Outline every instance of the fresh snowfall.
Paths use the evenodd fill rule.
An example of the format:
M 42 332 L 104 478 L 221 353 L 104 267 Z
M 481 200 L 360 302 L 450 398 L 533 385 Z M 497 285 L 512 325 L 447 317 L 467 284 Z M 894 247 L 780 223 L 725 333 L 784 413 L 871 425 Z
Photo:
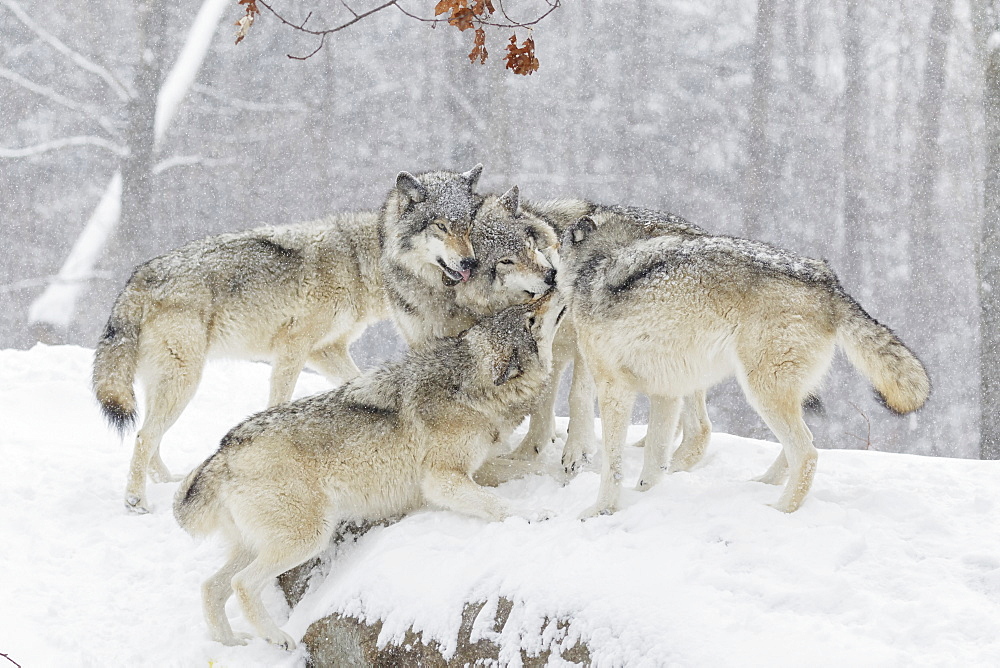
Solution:
M 768 467 L 779 445 L 716 433 L 704 462 L 689 473 L 672 474 L 649 492 L 626 491 L 619 513 L 582 522 L 576 517 L 597 498 L 598 473 L 587 470 L 567 483 L 556 476 L 559 445 L 544 454 L 548 471 L 498 488 L 522 517 L 494 524 L 430 508 L 338 546 L 328 576 L 314 580 L 302 603 L 289 611 L 276 587 L 266 601 L 289 634 L 298 640 L 311 622 L 335 611 L 384 622 L 380 642 L 391 643 L 412 628 L 452 652 L 464 602 L 485 600 L 490 611 L 503 596 L 515 603 L 506 628 L 493 636 L 507 665 L 520 665 L 520 646 L 533 655 L 549 643 L 569 647 L 582 639 L 597 666 L 1000 666 L 1000 463 L 842 450 L 821 451 L 814 487 L 801 510 L 788 516 L 770 508 L 780 489 L 749 481 Z M 225 647 L 210 640 L 201 613 L 199 584 L 223 563 L 221 544 L 193 539 L 176 526 L 170 507 L 176 484 L 151 485 L 152 514 L 128 515 L 121 501 L 132 436 L 122 441 L 105 426 L 89 388 L 91 349 L 39 346 L 29 351 L 0 350 L 0 453 L 4 475 L 0 485 L 0 652 L 22 666 L 302 666 L 303 651 L 284 652 L 258 639 L 243 647 Z M 266 403 L 268 366 L 220 361 L 209 365 L 198 394 L 163 442 L 163 457 L 174 472 L 185 473 L 213 452 L 224 432 Z M 306 372 L 298 383 L 297 396 L 330 389 L 322 378 Z M 634 486 L 643 451 L 627 448 L 626 484 Z M 232 600 L 228 611 L 236 631 L 251 631 Z M 545 619 L 569 620 L 567 633 L 540 630 Z M 485 623 L 474 634 L 494 633 Z

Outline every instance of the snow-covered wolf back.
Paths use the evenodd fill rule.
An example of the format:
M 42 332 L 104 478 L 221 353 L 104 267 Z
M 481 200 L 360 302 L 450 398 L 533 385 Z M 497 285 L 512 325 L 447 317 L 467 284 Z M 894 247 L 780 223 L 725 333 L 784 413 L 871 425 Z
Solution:
M 469 277 L 466 264 L 468 233 L 467 226 L 445 226 L 407 235 L 401 243 L 393 231 L 410 222 L 395 205 L 401 196 L 399 186 L 423 193 L 418 212 L 429 221 L 468 220 L 468 203 L 481 166 L 467 172 L 400 173 L 380 213 L 343 214 L 304 224 L 263 228 L 196 241 L 138 266 L 118 297 L 95 354 L 93 381 L 95 394 L 108 421 L 122 432 L 131 427 L 138 415 L 133 385 L 138 379 L 146 389 L 145 417 L 136 437 L 125 493 L 126 507 L 137 512 L 147 512 L 146 476 L 160 482 L 173 479 L 159 454 L 160 441 L 193 396 L 208 356 L 266 360 L 273 364 L 268 406 L 288 400 L 305 363 L 335 380 L 347 380 L 359 373 L 347 350 L 367 325 L 391 315 L 386 286 L 398 287 L 399 277 L 395 273 L 383 282 L 382 266 L 398 264 L 418 269 L 409 289 L 420 290 L 420 283 L 433 283 L 424 290 L 436 290 L 445 276 Z
M 760 242 L 710 235 L 667 235 L 635 240 L 633 218 L 610 211 L 583 218 L 565 234 L 562 245 L 572 298 L 570 312 L 588 368 L 595 378 L 601 411 L 605 453 L 599 498 L 586 515 L 613 512 L 619 504 L 621 480 L 621 450 L 636 392 L 647 393 L 651 400 L 650 424 L 638 489 L 647 489 L 661 479 L 674 436 L 681 398 L 704 390 L 734 374 L 750 403 L 783 445 L 782 453 L 760 480 L 774 485 L 789 477 L 776 508 L 788 512 L 798 509 L 808 492 L 815 472 L 817 455 L 810 432 L 802 418 L 802 404 L 828 369 L 836 344 L 843 348 L 849 360 L 870 380 L 887 407 L 901 415 L 921 408 L 930 393 L 929 379 L 921 363 L 888 328 L 875 321 L 844 290 L 825 262 L 802 257 Z M 683 445 L 674 455 L 675 469 L 695 465 L 703 452 L 688 452 Z
M 370 372 L 333 391 L 273 407 L 244 421 L 225 436 L 218 451 L 192 472 L 175 492 L 174 513 L 181 526 L 194 535 L 221 533 L 229 545 L 228 562 L 203 585 L 204 611 L 213 639 L 230 645 L 246 641 L 233 633 L 225 613 L 225 603 L 235 590 L 243 614 L 258 634 L 273 643 L 290 648 L 296 643 L 266 613 L 259 593 L 274 577 L 325 550 L 333 531 L 345 520 L 383 520 L 428 504 L 490 520 L 500 520 L 510 515 L 503 502 L 471 480 L 491 453 L 500 434 L 514 428 L 528 412 L 550 377 L 552 341 L 565 308 L 561 295 L 554 290 L 530 304 L 514 306 L 484 319 L 457 337 L 443 338 L 411 350 L 404 359 Z M 510 470 L 510 460 L 496 461 L 498 475 Z

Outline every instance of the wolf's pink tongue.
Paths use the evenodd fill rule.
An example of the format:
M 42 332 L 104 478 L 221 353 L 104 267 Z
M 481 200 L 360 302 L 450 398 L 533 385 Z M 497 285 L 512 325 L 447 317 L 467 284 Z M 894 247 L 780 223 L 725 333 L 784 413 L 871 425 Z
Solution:
M 469 280 L 471 274 L 471 270 L 469 269 L 464 269 L 457 272 L 461 275 L 462 279 L 462 282 L 465 282 Z

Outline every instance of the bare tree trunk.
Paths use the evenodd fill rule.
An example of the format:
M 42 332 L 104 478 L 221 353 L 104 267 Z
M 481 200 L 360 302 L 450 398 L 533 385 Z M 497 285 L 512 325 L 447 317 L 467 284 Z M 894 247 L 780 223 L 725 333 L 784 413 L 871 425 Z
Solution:
M 980 307 L 979 327 L 980 341 L 980 458 L 985 459 L 1000 459 L 1000 364 L 1000 45 L 996 42 L 1000 34 L 1000 8 L 995 0 L 981 0 L 976 14 L 984 76 L 983 105 L 985 123 L 986 167 L 984 178 L 984 206 L 977 263 Z
M 164 53 L 166 12 L 161 11 L 154 0 L 139 0 L 136 10 L 138 22 L 138 56 L 133 83 L 135 94 L 127 106 L 126 142 L 131 152 L 122 162 L 122 200 L 121 219 L 107 251 L 106 265 L 116 270 L 128 269 L 137 264 L 141 256 L 141 250 L 137 247 L 140 235 L 154 229 L 150 213 L 154 179 L 155 137 L 154 126 L 158 91 L 164 75 Z
M 918 102 L 918 123 L 910 184 L 911 197 L 910 216 L 914 235 L 912 260 L 915 296 L 921 306 L 920 311 L 925 314 L 930 303 L 932 288 L 941 274 L 937 262 L 938 231 L 939 221 L 934 200 L 934 194 L 940 168 L 939 145 L 940 117 L 945 90 L 948 39 L 953 21 L 952 14 L 953 0 L 935 0 L 929 27 L 922 88 Z
M 767 134 L 773 88 L 772 54 L 776 4 L 776 0 L 758 0 L 755 37 L 752 58 L 752 79 L 747 138 L 747 162 L 744 180 L 743 231 L 747 237 L 760 237 L 765 230 L 762 219 L 772 200 L 771 193 L 773 186 L 770 165 L 770 152 Z
M 845 69 L 843 160 L 843 244 L 841 261 L 845 276 L 853 283 L 863 275 L 866 264 L 865 250 L 871 245 L 866 238 L 867 206 L 864 198 L 865 150 L 864 130 L 866 126 L 865 109 L 864 49 L 861 36 L 864 4 L 859 0 L 846 0 L 843 41 Z

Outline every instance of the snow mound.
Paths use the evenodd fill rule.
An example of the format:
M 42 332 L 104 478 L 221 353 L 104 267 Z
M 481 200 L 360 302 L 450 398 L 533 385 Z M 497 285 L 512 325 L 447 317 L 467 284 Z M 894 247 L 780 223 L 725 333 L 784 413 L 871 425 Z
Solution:
M 997 665 L 1000 644 L 1000 463 L 854 451 L 822 451 L 814 488 L 801 510 L 788 516 L 769 508 L 781 490 L 748 480 L 766 469 L 779 450 L 776 444 L 715 433 L 705 461 L 691 473 L 673 474 L 647 493 L 626 491 L 621 513 L 582 522 L 574 518 L 597 498 L 598 475 L 586 471 L 564 486 L 551 476 L 533 476 L 498 489 L 524 517 L 551 517 L 540 523 L 518 519 L 492 524 L 441 511 L 425 510 L 339 547 L 330 571 L 290 613 L 275 589 L 267 602 L 296 639 L 311 622 L 334 611 L 384 621 L 380 642 L 392 642 L 411 628 L 452 648 L 465 602 L 510 599 L 515 605 L 497 641 L 512 664 L 520 663 L 518 646 L 534 652 L 553 639 L 537 635 L 544 618 L 569 619 L 568 644 L 580 638 L 598 666 L 723 665 Z M 175 484 L 151 485 L 152 515 L 127 515 L 121 500 L 132 439 L 120 443 L 104 425 L 88 387 L 92 350 L 39 346 L 29 351 L 0 350 L 0 454 L 6 476 L 0 484 L 0 594 L 0 651 L 23 665 L 192 665 L 273 666 L 302 664 L 302 654 L 282 652 L 258 640 L 245 647 L 227 648 L 209 640 L 200 610 L 199 583 L 222 564 L 221 545 L 196 542 L 176 526 L 169 509 Z M 266 403 L 268 370 L 264 365 L 224 361 L 210 364 L 197 397 L 163 441 L 163 457 L 175 472 L 186 472 L 210 454 L 228 428 Z M 626 484 L 635 484 L 643 453 L 627 448 Z M 320 376 L 303 375 L 296 396 L 329 388 Z M 235 629 L 249 630 L 230 603 Z M 544 454 L 554 470 L 558 447 Z

